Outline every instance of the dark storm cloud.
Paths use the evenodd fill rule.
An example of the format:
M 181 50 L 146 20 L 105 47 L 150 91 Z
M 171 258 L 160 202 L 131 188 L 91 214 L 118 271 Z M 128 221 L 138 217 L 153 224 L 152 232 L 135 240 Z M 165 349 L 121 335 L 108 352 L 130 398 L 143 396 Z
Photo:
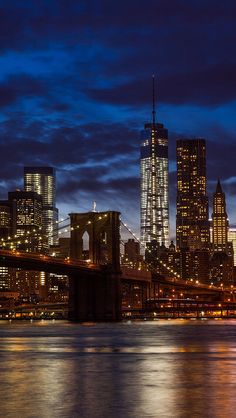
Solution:
M 25 158 L 39 158 L 41 154 L 48 154 L 48 159 L 55 164 L 70 164 L 79 162 L 83 163 L 89 160 L 102 161 L 108 158 L 120 159 L 129 157 L 130 153 L 137 151 L 137 145 L 139 142 L 136 136 L 136 132 L 127 126 L 120 124 L 100 124 L 94 123 L 82 125 L 69 126 L 61 121 L 55 122 L 60 127 L 54 127 L 47 121 L 34 121 L 30 123 L 26 122 L 26 116 L 21 115 L 20 119 L 4 121 L 0 126 L 2 151 L 7 150 L 14 144 L 20 145 L 16 151 L 15 159 L 19 161 L 19 156 L 25 155 Z M 129 138 L 128 142 L 125 138 Z
M 139 180 L 137 177 L 132 177 L 120 179 L 109 179 L 102 181 L 99 177 L 95 177 L 97 173 L 95 169 L 93 172 L 94 176 L 90 177 L 91 171 L 88 169 L 87 176 L 83 176 L 76 178 L 68 175 L 65 183 L 59 186 L 58 191 L 60 196 L 60 200 L 65 201 L 70 201 L 77 198 L 78 195 L 85 193 L 92 193 L 107 198 L 111 194 L 115 194 L 119 193 L 121 199 L 126 198 L 132 199 L 135 196 L 138 200 Z M 101 172 L 99 169 L 99 175 Z
M 138 156 L 135 133 L 127 127 L 117 124 L 105 125 L 93 124 L 73 127 L 63 126 L 48 129 L 47 123 L 43 124 L 38 122 L 26 124 L 23 117 L 20 121 L 16 119 L 15 124 L 12 120 L 1 124 L 1 151 L 0 156 L 1 174 L 4 179 L 9 179 L 6 188 L 13 182 L 16 176 L 22 179 L 23 165 L 54 165 L 58 170 L 58 175 L 60 182 L 58 189 L 59 200 L 63 200 L 66 194 L 69 200 L 73 198 L 73 194 L 80 192 L 98 192 L 104 190 L 108 193 L 116 184 L 118 192 L 123 186 L 123 195 L 129 190 L 132 194 L 130 179 L 133 175 L 131 170 L 130 177 L 127 170 L 135 169 L 138 164 Z M 6 159 L 6 155 L 11 155 L 11 165 Z M 8 191 L 2 189 L 2 197 Z M 124 139 L 129 137 L 129 143 Z M 119 176 L 119 180 L 113 178 Z M 19 186 L 23 183 L 19 181 Z
M 208 157 L 207 162 L 208 174 L 209 182 L 212 182 L 214 188 L 214 182 L 216 183 L 218 178 L 227 185 L 228 182 L 228 191 L 232 190 L 231 187 L 236 184 L 235 155 L 236 157 L 236 143 L 234 143 L 232 137 L 232 143 L 227 143 L 223 142 L 219 143 L 215 142 L 207 142 L 207 153 Z M 236 194 L 236 187 L 233 193 Z
M 3 107 L 14 104 L 17 100 L 29 98 L 39 98 L 39 97 L 47 94 L 47 89 L 43 81 L 35 78 L 31 76 L 24 74 L 20 74 L 14 75 L 8 77 L 7 79 L 0 83 L 0 106 Z
M 152 1 L 146 2 L 122 1 L 118 3 L 107 1 L 83 1 L 78 3 L 73 1 L 54 1 L 50 0 L 31 5 L 12 1 L 2 9 L 0 16 L 1 28 L 0 47 L 18 51 L 41 51 L 43 57 L 45 51 L 52 52 L 56 50 L 71 52 L 70 57 L 74 59 L 74 64 L 67 68 L 67 74 L 57 75 L 56 80 L 50 79 L 51 83 L 66 83 L 66 78 L 70 79 L 74 70 L 78 79 L 83 73 L 83 82 L 79 87 L 96 100 L 104 103 L 140 105 L 148 102 L 148 78 L 153 71 L 158 75 L 158 86 L 160 100 L 164 103 L 194 103 L 208 105 L 226 102 L 235 98 L 235 70 L 236 64 L 234 51 L 236 39 L 234 20 L 236 13 L 236 6 L 232 0 L 225 3 L 216 0 L 213 5 L 202 1 Z M 102 78 L 104 83 L 107 75 L 109 85 L 102 88 L 97 86 L 95 74 Z M 68 104 L 64 103 L 53 108 L 58 111 L 65 110 Z M 11 102 L 14 92 L 9 91 L 5 98 Z M 122 82 L 118 80 L 122 76 L 130 81 Z M 87 90 L 89 80 L 91 87 Z M 73 81 L 76 88 L 76 77 Z
M 187 103 L 208 106 L 216 105 L 231 101 L 236 99 L 236 62 L 229 62 L 225 63 L 221 63 L 197 72 L 193 71 L 191 73 L 175 74 L 166 77 L 161 75 L 157 77 L 158 83 L 158 96 L 162 103 L 173 104 L 177 105 Z M 86 90 L 91 97 L 100 102 L 110 103 L 119 105 L 124 103 L 134 106 L 140 107 L 141 105 L 150 103 L 150 95 L 146 92 L 151 90 L 151 84 L 149 79 L 149 86 L 146 78 L 119 85 L 115 87 L 103 89 L 94 89 Z

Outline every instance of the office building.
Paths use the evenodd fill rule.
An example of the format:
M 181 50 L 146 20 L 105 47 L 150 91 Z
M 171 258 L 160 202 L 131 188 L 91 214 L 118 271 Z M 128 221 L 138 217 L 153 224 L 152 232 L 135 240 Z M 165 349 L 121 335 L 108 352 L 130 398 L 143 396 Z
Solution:
M 160 245 L 168 246 L 169 242 L 169 213 L 168 190 L 168 132 L 162 123 L 156 123 L 155 99 L 154 84 L 154 76 L 153 78 L 153 101 L 152 122 L 145 124 L 144 129 L 141 133 L 141 157 L 140 161 L 141 193 L 140 211 L 141 219 L 141 241 L 144 245 L 154 240 Z
M 187 248 L 191 251 L 203 249 L 208 249 L 210 240 L 209 233 L 208 210 L 208 198 L 206 194 L 206 145 L 204 139 L 182 139 L 177 141 L 177 204 L 176 227 L 176 242 L 179 249 Z
M 228 239 L 229 243 L 231 243 L 233 250 L 233 258 L 234 266 L 236 266 L 236 230 L 234 228 L 230 228 L 228 232 Z
M 213 202 L 212 225 L 212 231 L 213 251 L 218 253 L 218 251 L 227 253 L 228 249 L 228 231 L 229 227 L 228 222 L 228 217 L 226 212 L 226 208 L 225 195 L 222 190 L 222 189 L 219 179 L 216 188 L 216 190 L 213 196 Z
M 42 197 L 35 192 L 29 191 L 17 191 L 7 193 L 11 212 L 11 236 L 13 237 L 12 248 L 16 248 L 21 251 L 32 252 L 41 252 L 44 250 L 45 244 L 42 234 Z M 37 271 L 28 271 L 14 268 L 9 270 L 11 281 L 10 289 L 19 292 L 20 298 L 24 300 L 34 301 L 36 296 L 40 294 L 41 277 L 42 273 Z
M 43 232 L 47 237 L 48 245 L 55 245 L 58 240 L 57 224 L 58 218 L 58 212 L 55 201 L 56 195 L 56 182 L 55 169 L 51 167 L 24 167 L 24 187 L 25 191 L 33 191 L 37 193 L 42 196 L 42 222 Z
M 11 232 L 13 236 L 19 237 L 23 236 L 19 247 L 23 250 L 36 251 L 40 249 L 43 243 L 42 235 L 42 197 L 35 192 L 21 191 L 8 192 L 8 198 L 11 210 Z
M 212 230 L 212 245 L 213 253 L 211 259 L 211 281 L 217 284 L 221 283 L 228 284 L 232 284 L 233 280 L 233 272 L 234 258 L 233 243 L 229 241 L 229 225 L 228 218 L 226 210 L 226 206 L 225 195 L 222 190 L 222 188 L 219 180 L 218 180 L 215 192 L 213 196 Z
M 0 238 L 6 239 L 10 234 L 11 230 L 11 213 L 9 201 L 3 200 L 1 201 L 0 202 Z

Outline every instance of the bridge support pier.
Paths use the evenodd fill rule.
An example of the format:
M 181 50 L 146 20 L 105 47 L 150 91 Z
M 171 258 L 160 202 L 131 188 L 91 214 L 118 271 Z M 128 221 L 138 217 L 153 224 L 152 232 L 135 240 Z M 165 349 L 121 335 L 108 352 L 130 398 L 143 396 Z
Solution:
M 121 282 L 119 273 L 110 272 L 104 269 L 104 272 L 94 272 L 93 275 L 84 273 L 78 277 L 72 275 L 69 279 L 70 283 L 69 289 L 69 315 L 68 313 L 69 320 L 82 322 L 93 321 L 97 322 L 100 321 L 117 321 L 121 320 Z

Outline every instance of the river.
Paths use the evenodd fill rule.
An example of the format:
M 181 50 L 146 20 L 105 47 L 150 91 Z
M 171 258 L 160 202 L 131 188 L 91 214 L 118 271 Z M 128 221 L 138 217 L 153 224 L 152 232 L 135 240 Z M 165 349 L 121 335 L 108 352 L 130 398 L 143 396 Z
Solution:
M 0 418 L 157 418 L 205 418 L 236 418 L 236 320 L 161 320 L 151 322 L 126 322 L 111 324 L 76 324 L 58 321 L 37 321 L 31 322 L 11 321 L 0 321 Z

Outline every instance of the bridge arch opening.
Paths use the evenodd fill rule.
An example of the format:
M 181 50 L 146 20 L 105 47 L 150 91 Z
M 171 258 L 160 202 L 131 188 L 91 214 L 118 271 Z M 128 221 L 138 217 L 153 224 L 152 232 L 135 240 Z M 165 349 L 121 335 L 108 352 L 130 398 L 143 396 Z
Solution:
M 83 233 L 82 238 L 82 249 L 83 259 L 88 260 L 89 258 L 90 243 L 90 239 L 88 231 L 87 230 Z

